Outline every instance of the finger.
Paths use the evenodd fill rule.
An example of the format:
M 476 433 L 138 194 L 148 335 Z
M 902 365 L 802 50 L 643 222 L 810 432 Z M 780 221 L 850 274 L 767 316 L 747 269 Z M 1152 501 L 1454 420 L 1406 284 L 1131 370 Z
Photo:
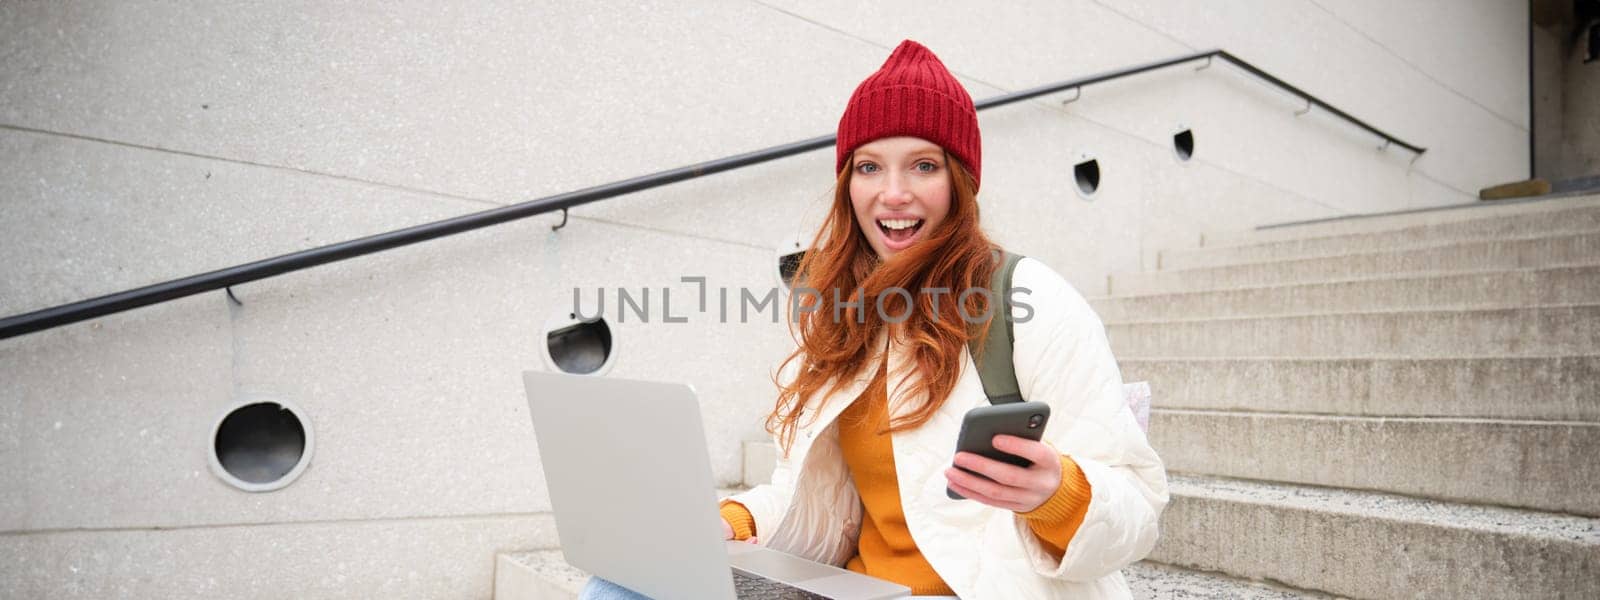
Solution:
M 999 461 L 973 453 L 959 452 L 953 462 L 956 466 L 960 466 L 978 473 L 1006 486 L 1016 487 L 1021 485 L 1028 475 L 1027 469 Z
M 758 544 L 759 542 L 759 538 L 754 536 L 752 536 L 746 540 L 747 543 L 754 544 Z
M 969 500 L 984 502 L 984 497 L 979 493 L 964 486 L 950 478 L 947 482 L 947 487 L 963 498 Z
M 999 501 L 986 496 L 980 492 L 964 485 L 961 482 L 950 478 L 947 482 L 948 487 L 964 498 L 988 505 L 993 505 Z
M 998 450 L 1024 458 L 1037 465 L 1041 463 L 1049 464 L 1057 454 L 1055 449 L 1042 442 L 1009 435 L 1002 434 L 994 436 L 990 443 Z
M 996 435 L 991 442 L 998 448 L 1030 460 L 1032 464 L 1025 469 L 1021 468 L 1008 476 L 1004 483 L 1019 490 L 1013 499 L 1021 505 L 1030 508 L 1036 507 L 1056 491 L 1060 487 L 1062 457 L 1054 448 L 1046 443 L 1008 435 Z
M 951 468 L 946 471 L 947 482 L 956 483 L 993 501 L 985 504 L 997 505 L 996 503 L 1015 504 L 1018 490 L 979 477 L 956 468 Z
M 947 471 L 947 481 L 958 483 L 969 489 L 974 489 L 984 496 L 995 500 L 991 505 L 1020 512 L 1025 512 L 1037 507 L 1053 494 L 1059 485 L 1059 473 L 1042 470 L 1037 472 L 1027 471 L 1021 485 L 1007 485 L 989 480 L 952 466 Z M 1011 465 L 1004 465 L 1014 469 Z
M 959 481 L 951 480 L 947 482 L 950 488 L 958 494 L 967 499 L 975 501 L 985 505 L 1006 510 L 1015 510 L 1010 504 L 999 499 L 993 498 L 986 495 L 979 491 L 963 485 Z

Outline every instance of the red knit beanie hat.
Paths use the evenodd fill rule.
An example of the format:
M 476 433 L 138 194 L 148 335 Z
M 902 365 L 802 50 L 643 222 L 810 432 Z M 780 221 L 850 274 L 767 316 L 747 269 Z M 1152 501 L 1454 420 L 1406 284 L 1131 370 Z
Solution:
M 881 138 L 900 136 L 918 137 L 937 144 L 959 160 L 972 174 L 975 184 L 981 179 L 981 141 L 974 103 L 965 89 L 932 52 L 917 42 L 905 39 L 891 54 L 880 69 L 865 79 L 855 90 L 838 125 L 835 174 L 842 170 L 849 155 L 860 146 Z

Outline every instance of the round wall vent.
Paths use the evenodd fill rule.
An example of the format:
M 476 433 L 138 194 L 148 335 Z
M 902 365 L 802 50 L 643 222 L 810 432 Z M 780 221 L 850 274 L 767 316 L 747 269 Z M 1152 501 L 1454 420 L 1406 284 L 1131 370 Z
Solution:
M 1087 199 L 1097 191 L 1101 178 L 1101 172 L 1097 159 L 1091 158 L 1078 163 L 1074 167 L 1074 174 L 1078 192 L 1082 196 Z
M 282 488 L 293 482 L 307 467 L 313 454 L 314 436 L 304 413 L 288 403 L 273 401 L 248 401 L 238 405 L 224 414 L 213 427 L 209 460 L 213 473 L 230 485 L 248 492 L 265 492 Z
M 577 313 L 563 313 L 548 320 L 544 331 L 543 356 L 548 366 L 565 373 L 601 375 L 609 369 L 616 355 L 613 333 L 605 319 L 600 316 L 581 318 Z
M 1192 130 L 1188 129 L 1184 129 L 1173 135 L 1173 146 L 1175 154 L 1180 161 L 1187 161 L 1192 158 L 1194 151 L 1194 136 Z
M 792 252 L 780 255 L 777 260 L 777 265 L 779 277 L 784 286 L 792 289 L 793 285 L 793 281 L 802 261 L 806 254 L 806 250 L 796 250 Z

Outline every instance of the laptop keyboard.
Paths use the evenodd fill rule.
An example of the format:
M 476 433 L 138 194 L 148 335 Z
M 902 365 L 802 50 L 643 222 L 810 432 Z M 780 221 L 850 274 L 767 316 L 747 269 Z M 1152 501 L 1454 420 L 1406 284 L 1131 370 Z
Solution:
M 733 575 L 737 596 L 742 600 L 828 600 L 827 597 L 808 592 L 777 581 L 750 576 L 734 570 Z

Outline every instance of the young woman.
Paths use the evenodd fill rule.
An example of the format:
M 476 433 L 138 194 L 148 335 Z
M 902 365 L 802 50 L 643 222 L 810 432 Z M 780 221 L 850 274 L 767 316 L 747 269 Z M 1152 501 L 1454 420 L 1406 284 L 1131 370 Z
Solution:
M 914 594 L 974 598 L 1130 598 L 1119 569 L 1147 555 L 1157 539 L 1157 520 L 1168 499 L 1164 469 L 1124 402 L 1121 377 L 1098 317 L 1071 286 L 1041 262 L 1023 258 L 1014 271 L 1013 356 L 1016 379 L 1024 399 L 1050 404 L 1052 414 L 1041 442 L 997 435 L 995 448 L 1031 460 L 1025 469 L 954 450 L 964 413 L 989 404 L 967 345 L 993 321 L 972 319 L 999 308 L 986 294 L 961 292 L 989 286 L 998 251 L 979 227 L 980 135 L 970 95 L 928 49 L 908 39 L 856 89 L 840 121 L 836 153 L 837 188 L 832 209 L 800 267 L 796 288 L 816 289 L 809 311 L 798 311 L 798 347 L 779 371 L 780 394 L 767 423 L 782 451 L 771 483 L 723 500 L 724 535 L 908 585 Z M 968 499 L 951 500 L 947 487 Z

